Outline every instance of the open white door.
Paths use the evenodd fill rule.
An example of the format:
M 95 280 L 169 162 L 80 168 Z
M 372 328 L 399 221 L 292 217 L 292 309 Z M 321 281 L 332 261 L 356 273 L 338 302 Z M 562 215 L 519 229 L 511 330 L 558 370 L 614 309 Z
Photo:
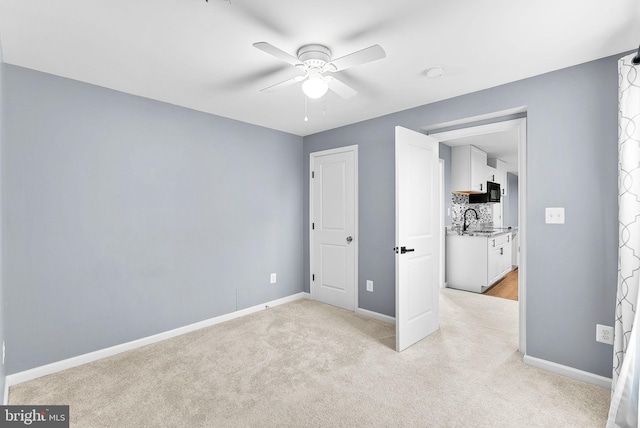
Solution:
M 438 141 L 431 137 L 400 127 L 395 127 L 396 180 L 396 349 L 398 353 L 437 330 L 439 326 L 439 260 L 440 236 L 442 232 L 439 227 L 439 170 Z

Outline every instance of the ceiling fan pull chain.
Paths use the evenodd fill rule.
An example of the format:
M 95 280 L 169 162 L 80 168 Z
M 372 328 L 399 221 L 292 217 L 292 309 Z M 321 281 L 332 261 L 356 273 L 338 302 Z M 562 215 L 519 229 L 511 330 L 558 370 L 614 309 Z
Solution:
M 304 96 L 305 104 L 305 114 L 304 121 L 307 122 L 308 122 L 308 100 L 306 95 L 302 95 Z

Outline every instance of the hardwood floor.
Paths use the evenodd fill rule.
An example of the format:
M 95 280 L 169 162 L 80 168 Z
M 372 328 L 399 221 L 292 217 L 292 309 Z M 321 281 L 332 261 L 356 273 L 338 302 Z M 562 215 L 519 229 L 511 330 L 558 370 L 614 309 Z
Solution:
M 504 278 L 489 289 L 483 294 L 512 300 L 518 300 L 518 269 L 516 268 L 507 274 Z

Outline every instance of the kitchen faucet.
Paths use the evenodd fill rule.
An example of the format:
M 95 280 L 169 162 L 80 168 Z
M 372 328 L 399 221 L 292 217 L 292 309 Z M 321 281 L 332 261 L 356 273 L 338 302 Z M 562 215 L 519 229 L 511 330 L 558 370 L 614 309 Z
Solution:
M 476 220 L 479 220 L 479 218 L 478 214 L 476 210 L 472 208 L 467 208 L 469 209 L 466 209 L 463 215 L 463 232 L 465 232 L 466 231 L 468 227 L 467 222 L 467 214 L 470 210 L 471 211 L 475 214 Z

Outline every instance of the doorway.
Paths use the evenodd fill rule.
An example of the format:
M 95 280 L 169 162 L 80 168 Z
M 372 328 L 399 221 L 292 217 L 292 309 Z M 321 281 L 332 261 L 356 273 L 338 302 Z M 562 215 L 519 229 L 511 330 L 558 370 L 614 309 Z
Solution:
M 340 148 L 310 153 L 310 208 L 309 212 L 310 238 L 310 290 L 312 299 L 352 311 L 358 307 L 358 295 L 357 291 L 358 277 L 357 261 L 358 257 L 358 214 L 357 210 L 358 190 L 357 170 L 358 146 L 354 145 Z
M 526 210 L 527 190 L 526 155 L 526 117 L 499 121 L 501 116 L 506 116 L 497 114 L 490 119 L 499 120 L 492 123 L 474 126 L 471 124 L 478 119 L 472 118 L 466 121 L 459 121 L 454 125 L 467 127 L 441 132 L 436 131 L 453 125 L 451 124 L 443 124 L 430 127 L 430 136 L 445 144 L 454 140 L 461 144 L 468 144 L 472 145 L 484 138 L 488 139 L 509 134 L 517 148 L 517 156 L 515 160 L 517 165 L 518 181 L 517 187 L 518 191 L 518 231 L 517 235 L 518 243 L 518 267 L 517 272 L 519 320 L 519 350 L 522 354 L 526 354 Z

